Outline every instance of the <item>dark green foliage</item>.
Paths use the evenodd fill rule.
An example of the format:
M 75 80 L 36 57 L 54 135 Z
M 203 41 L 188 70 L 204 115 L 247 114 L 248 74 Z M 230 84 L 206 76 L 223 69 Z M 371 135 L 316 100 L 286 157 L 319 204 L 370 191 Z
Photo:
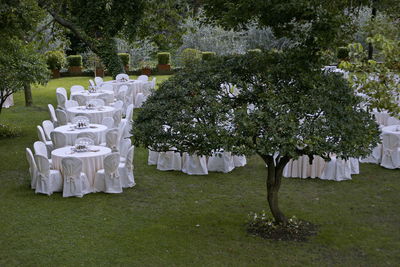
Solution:
M 118 55 L 121 61 L 124 66 L 129 65 L 130 61 L 130 55 L 127 53 L 118 53 Z
M 339 47 L 337 50 L 337 58 L 340 60 L 346 60 L 349 56 L 349 49 L 346 47 Z
M 182 64 L 186 67 L 189 67 L 201 61 L 202 55 L 201 51 L 197 50 L 198 49 L 187 48 L 183 50 L 181 54 L 181 60 Z
M 65 58 L 65 54 L 61 51 L 49 51 L 45 53 L 46 58 L 46 62 L 50 70 L 58 69 L 58 70 L 62 68 L 62 67 L 65 63 L 66 59 Z
M 22 132 L 21 133 L 21 129 L 11 125 L 1 124 L 0 122 L 0 139 L 5 138 L 10 138 L 20 136 Z
M 116 43 L 114 39 L 107 39 L 109 40 L 104 40 L 99 44 L 98 49 L 99 49 L 97 53 L 106 67 L 109 72 L 113 77 L 114 78 L 120 73 L 125 73 L 120 57 L 116 54 L 117 48 L 117 47 Z
M 215 52 L 202 52 L 202 60 L 205 61 L 211 60 L 216 54 Z
M 67 57 L 68 66 L 73 67 L 81 67 L 82 65 L 82 56 L 80 55 L 71 55 Z
M 162 53 L 158 53 L 157 56 L 158 60 L 158 64 L 169 64 L 170 62 L 170 53 L 166 52 L 160 52 Z
M 250 54 L 253 53 L 258 53 L 262 52 L 261 49 L 250 49 L 246 52 Z

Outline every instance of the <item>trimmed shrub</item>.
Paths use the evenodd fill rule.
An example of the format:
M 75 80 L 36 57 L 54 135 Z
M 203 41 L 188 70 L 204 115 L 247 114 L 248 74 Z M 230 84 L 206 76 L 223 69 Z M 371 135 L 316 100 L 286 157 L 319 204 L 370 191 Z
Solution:
M 340 60 L 346 60 L 348 58 L 349 54 L 349 49 L 346 47 L 339 47 L 337 50 L 337 58 Z
M 205 61 L 212 59 L 216 54 L 215 52 L 202 52 L 202 60 Z
M 181 60 L 182 64 L 186 67 L 191 65 L 196 62 L 201 60 L 202 56 L 202 54 L 200 50 L 189 48 L 187 48 L 183 50 L 181 54 Z
M 260 49 L 250 49 L 246 51 L 250 54 L 256 53 L 260 53 L 263 51 Z
M 58 69 L 57 70 L 61 69 L 64 64 L 65 66 L 66 61 L 64 52 L 62 51 L 49 51 L 45 53 L 46 61 L 47 64 L 49 69 L 54 70 Z
M 81 67 L 82 65 L 82 56 L 80 55 L 71 55 L 67 57 L 68 65 L 70 67 Z
M 161 52 L 157 54 L 158 62 L 158 64 L 165 65 L 165 64 L 169 64 L 170 60 L 170 53 L 166 52 Z
M 129 65 L 130 61 L 130 55 L 127 53 L 118 53 L 118 55 L 122 62 L 124 66 Z

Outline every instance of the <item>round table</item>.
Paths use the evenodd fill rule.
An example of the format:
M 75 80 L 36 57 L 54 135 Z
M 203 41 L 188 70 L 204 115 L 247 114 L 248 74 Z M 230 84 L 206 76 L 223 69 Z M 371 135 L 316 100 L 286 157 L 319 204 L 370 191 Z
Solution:
M 400 146 L 400 125 L 390 125 L 392 126 L 383 127 L 382 130 L 382 139 L 384 147 L 385 148 L 386 147 L 391 148 Z
M 98 99 L 101 95 L 107 94 L 109 99 L 113 99 L 114 97 L 114 92 L 106 90 L 98 90 L 94 93 L 91 93 L 87 90 L 84 91 L 74 92 L 71 94 L 71 99 L 74 100 L 77 95 L 81 95 L 81 96 L 85 97 L 86 101 L 94 99 Z
M 67 137 L 67 145 L 74 145 L 75 140 L 76 140 L 79 133 L 83 133 L 90 132 L 95 134 L 96 136 L 96 140 L 94 140 L 96 144 L 99 144 L 105 141 L 105 134 L 108 128 L 104 125 L 98 124 L 90 124 L 89 127 L 85 128 L 77 128 L 76 129 L 74 125 L 68 124 L 70 125 L 64 125 L 56 128 L 52 131 L 64 133 L 63 134 Z
M 99 108 L 92 109 L 88 109 L 84 106 L 75 106 L 77 107 L 73 107 L 67 108 L 67 113 L 68 117 L 72 119 L 73 118 L 77 115 L 80 114 L 89 118 L 90 122 L 90 123 L 97 124 L 101 124 L 104 117 L 113 117 L 113 116 L 115 109 L 114 107 L 106 106 Z
M 92 146 L 88 152 L 72 152 L 72 146 L 65 147 L 53 150 L 51 154 L 53 168 L 61 171 L 62 167 L 61 162 L 63 158 L 70 157 L 79 158 L 82 162 L 82 170 L 87 176 L 91 187 L 93 187 L 95 176 L 97 171 L 104 168 L 103 161 L 106 156 L 111 153 L 111 149 L 107 147 L 99 146 Z
M 146 96 L 150 94 L 151 90 L 151 81 L 132 80 L 126 81 L 121 81 L 111 80 L 113 81 L 109 81 L 102 83 L 105 84 L 109 84 L 113 85 L 114 93 L 118 95 L 119 88 L 125 84 L 128 88 L 132 88 L 132 93 L 133 101 L 138 93 L 142 93 Z

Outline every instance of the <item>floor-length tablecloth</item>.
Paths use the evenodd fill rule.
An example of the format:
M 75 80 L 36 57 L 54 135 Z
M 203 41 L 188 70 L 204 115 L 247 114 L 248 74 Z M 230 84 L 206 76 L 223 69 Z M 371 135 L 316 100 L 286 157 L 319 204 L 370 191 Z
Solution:
M 114 112 L 116 108 L 109 106 L 104 106 L 100 108 L 92 109 L 87 109 L 86 107 L 82 106 L 76 106 L 78 107 L 73 107 L 67 108 L 68 117 L 71 119 L 75 117 L 76 115 L 80 114 L 85 116 L 89 118 L 90 122 L 90 123 L 97 124 L 101 124 L 104 117 L 113 117 Z
M 79 133 L 83 133 L 90 132 L 95 134 L 96 138 L 95 143 L 99 144 L 105 141 L 105 134 L 108 128 L 104 125 L 98 124 L 90 124 L 89 127 L 81 129 L 82 128 L 75 128 L 74 125 L 66 125 L 55 128 L 54 131 L 63 133 L 67 138 L 67 145 L 74 145 L 75 140 L 76 140 Z
M 109 95 L 110 98 L 114 98 L 114 92 L 112 91 L 103 90 L 99 90 L 94 93 L 90 93 L 90 92 L 86 90 L 84 91 L 80 91 L 71 93 L 71 99 L 74 100 L 75 100 L 76 96 L 80 95 L 81 96 L 85 97 L 86 101 L 94 99 L 98 99 L 99 97 L 100 96 L 105 94 Z

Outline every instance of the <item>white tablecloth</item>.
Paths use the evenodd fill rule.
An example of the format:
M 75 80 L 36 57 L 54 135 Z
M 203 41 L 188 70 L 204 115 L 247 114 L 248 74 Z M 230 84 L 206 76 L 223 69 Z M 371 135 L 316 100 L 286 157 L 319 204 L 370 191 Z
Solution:
M 94 99 L 96 99 L 101 95 L 106 94 L 113 95 L 109 97 L 112 98 L 114 97 L 114 93 L 112 91 L 102 90 L 96 91 L 96 93 L 89 93 L 89 91 L 85 90 L 86 91 L 74 92 L 71 95 L 71 99 L 74 100 L 75 100 L 75 96 L 80 95 L 85 97 L 86 101 Z
M 82 172 L 84 172 L 87 176 L 92 188 L 94 181 L 96 172 L 101 169 L 103 169 L 103 163 L 104 159 L 107 155 L 111 153 L 111 149 L 107 147 L 97 146 L 92 146 L 91 149 L 92 151 L 99 150 L 96 152 L 76 152 L 72 153 L 71 146 L 65 147 L 53 150 L 51 154 L 53 168 L 61 171 L 61 162 L 63 158 L 68 157 L 75 157 L 80 159 L 83 163 L 82 168 Z
M 86 109 L 86 107 L 82 106 L 79 106 L 75 107 L 71 107 L 67 109 L 68 117 L 71 119 L 77 115 L 77 114 L 81 114 L 89 118 L 91 124 L 92 123 L 97 124 L 101 124 L 104 117 L 113 117 L 113 114 L 115 110 L 115 108 L 108 106 L 104 106 L 99 109 Z
M 103 83 L 104 84 L 109 84 L 113 85 L 114 93 L 118 95 L 119 88 L 125 84 L 128 88 L 132 88 L 132 99 L 135 99 L 138 93 L 142 93 L 146 96 L 150 94 L 151 90 L 151 83 L 150 81 L 130 80 L 126 82 L 122 82 L 114 80 L 110 81 L 108 81 Z
M 283 176 L 286 177 L 311 178 L 317 178 L 321 177 L 322 174 L 326 163 L 324 159 L 318 156 L 314 156 L 314 158 L 312 164 L 309 163 L 309 157 L 305 155 L 300 157 L 296 160 L 290 160 L 286 166 L 285 165 Z
M 13 96 L 13 94 L 11 94 L 6 100 L 3 105 L 4 108 L 8 108 L 14 105 Z
M 101 143 L 105 141 L 105 134 L 108 128 L 104 125 L 98 124 L 89 124 L 91 125 L 87 128 L 81 129 L 77 129 L 72 125 L 66 125 L 55 128 L 54 131 L 63 133 L 67 138 L 67 144 L 70 145 L 74 145 L 74 143 L 79 133 L 90 132 L 94 133 L 96 135 L 96 139 L 95 142 L 97 143 Z

